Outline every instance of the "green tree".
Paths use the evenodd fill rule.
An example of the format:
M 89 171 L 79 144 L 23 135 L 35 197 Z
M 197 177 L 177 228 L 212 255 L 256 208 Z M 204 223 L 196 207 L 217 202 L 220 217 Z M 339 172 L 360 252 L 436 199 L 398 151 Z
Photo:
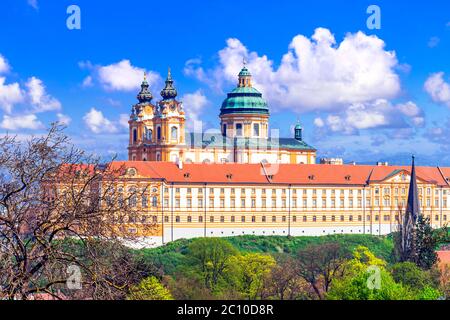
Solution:
M 434 234 L 429 218 L 423 218 L 423 216 L 419 216 L 415 231 L 415 256 L 413 261 L 420 267 L 429 271 L 438 260 L 436 250 L 438 242 Z
M 356 248 L 353 254 L 353 259 L 347 261 L 344 267 L 346 271 L 343 277 L 335 280 L 332 287 L 327 295 L 327 299 L 334 300 L 410 300 L 415 298 L 414 292 L 400 283 L 396 283 L 392 276 L 385 268 L 386 262 L 376 257 L 368 248 L 360 246 Z
M 419 291 L 423 289 L 428 286 L 433 286 L 433 282 L 429 273 L 421 269 L 415 264 L 411 262 L 401 262 L 403 263 L 398 263 L 392 266 L 391 271 L 393 278 L 395 281 L 411 288 Z
M 140 282 L 137 286 L 130 287 L 130 292 L 128 296 L 127 295 L 127 300 L 173 300 L 171 293 L 164 287 L 156 277 L 148 277 Z
M 413 292 L 407 288 L 395 282 L 392 277 L 383 267 L 379 269 L 380 284 L 379 288 L 373 287 L 368 284 L 372 281 L 368 278 L 374 275 L 371 272 L 358 270 L 351 276 L 347 276 L 341 279 L 337 279 L 328 293 L 327 299 L 332 300 L 411 300 L 415 298 L 415 296 Z
M 235 282 L 239 288 L 239 290 L 246 299 L 255 300 L 260 297 L 264 287 L 264 281 L 276 264 L 275 259 L 271 256 L 258 253 L 247 253 L 249 254 L 233 256 L 229 260 L 229 269 L 237 281 Z
M 228 241 L 217 238 L 201 238 L 193 241 L 188 248 L 188 258 L 190 258 L 192 266 L 194 267 L 195 271 L 199 271 L 202 280 L 205 286 L 213 291 L 217 289 L 218 282 L 223 279 L 225 268 L 230 257 L 236 255 L 237 251 Z

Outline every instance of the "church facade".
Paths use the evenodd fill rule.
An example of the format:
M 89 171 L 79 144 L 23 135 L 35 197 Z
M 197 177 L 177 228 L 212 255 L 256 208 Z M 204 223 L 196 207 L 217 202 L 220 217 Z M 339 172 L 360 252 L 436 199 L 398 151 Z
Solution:
M 189 112 L 189 106 L 184 107 L 182 103 L 177 100 L 177 92 L 170 71 L 167 78 L 165 87 L 161 92 L 162 99 L 158 103 L 153 103 L 153 96 L 149 89 L 149 85 L 145 78 L 141 86 L 141 90 L 137 97 L 138 103 L 133 106 L 129 122 L 130 131 L 128 155 L 130 161 L 150 161 L 200 163 L 262 163 L 297 164 L 312 164 L 316 162 L 316 149 L 305 142 L 303 138 L 303 129 L 298 123 L 295 127 L 294 138 L 284 138 L 274 137 L 269 134 L 269 124 L 270 116 L 268 104 L 263 98 L 261 93 L 252 86 L 252 77 L 248 69 L 244 66 L 238 76 L 238 86 L 228 94 L 220 109 L 220 134 L 209 134 L 201 132 L 186 132 L 186 112 Z

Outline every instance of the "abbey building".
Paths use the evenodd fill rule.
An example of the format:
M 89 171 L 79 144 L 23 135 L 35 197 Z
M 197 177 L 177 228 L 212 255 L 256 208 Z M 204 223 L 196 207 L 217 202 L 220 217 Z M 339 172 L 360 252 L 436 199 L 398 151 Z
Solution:
M 128 152 L 130 161 L 152 161 L 198 163 L 262 163 L 299 164 L 312 164 L 316 162 L 316 150 L 304 141 L 300 124 L 296 124 L 294 137 L 290 138 L 271 137 L 269 133 L 270 121 L 269 106 L 259 91 L 252 86 L 252 77 L 248 69 L 244 66 L 238 76 L 238 83 L 236 88 L 228 94 L 220 109 L 220 134 L 205 134 L 201 132 L 186 132 L 186 112 L 189 112 L 189 106 L 184 107 L 181 102 L 177 100 L 177 91 L 174 86 L 174 82 L 169 69 L 165 87 L 161 92 L 162 99 L 158 102 L 152 103 L 154 97 L 150 91 L 148 82 L 144 79 L 137 97 L 138 103 L 133 106 L 129 123 L 130 127 L 130 136 Z
M 182 238 L 251 235 L 317 236 L 331 234 L 386 234 L 396 231 L 406 207 L 411 176 L 410 166 L 390 166 L 383 162 L 372 165 L 345 165 L 340 159 L 330 159 L 316 165 L 316 150 L 304 141 L 301 126 L 297 124 L 293 138 L 274 138 L 269 135 L 269 108 L 261 93 L 252 87 L 252 76 L 245 66 L 239 74 L 237 87 L 228 94 L 220 109 L 220 134 L 215 135 L 198 132 L 190 133 L 186 131 L 186 113 L 190 109 L 178 100 L 170 70 L 159 102 L 154 103 L 148 82 L 144 79 L 130 118 L 129 161 L 111 163 L 113 167 L 124 171 L 116 190 L 120 195 L 131 195 L 129 202 L 135 213 L 129 222 L 123 221 L 123 226 L 142 239 L 145 246 L 159 245 Z M 450 168 L 438 167 L 417 167 L 420 210 L 436 229 L 447 224 L 450 218 Z M 147 224 L 154 224 L 157 228 L 149 234 L 144 231 Z

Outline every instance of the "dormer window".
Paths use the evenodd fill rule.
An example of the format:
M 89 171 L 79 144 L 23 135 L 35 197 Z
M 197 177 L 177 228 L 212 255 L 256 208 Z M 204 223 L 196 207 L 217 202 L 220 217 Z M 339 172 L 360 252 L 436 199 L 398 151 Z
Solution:
M 315 180 L 315 175 L 312 175 L 308 176 L 308 179 L 311 180 Z

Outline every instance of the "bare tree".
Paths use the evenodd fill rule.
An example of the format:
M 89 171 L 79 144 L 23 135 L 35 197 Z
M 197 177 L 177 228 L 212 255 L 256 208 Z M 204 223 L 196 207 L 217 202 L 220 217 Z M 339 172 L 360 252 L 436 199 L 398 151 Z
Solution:
M 147 190 L 136 190 L 130 193 L 120 187 L 126 173 L 125 168 L 116 168 L 110 163 L 103 165 L 98 158 L 89 155 L 73 146 L 63 131 L 63 127 L 54 123 L 45 136 L 31 138 L 25 142 L 18 141 L 16 137 L 7 136 L 0 139 L 0 299 L 28 299 L 39 293 L 45 293 L 59 299 L 68 295 L 80 298 L 101 299 L 117 298 L 127 289 L 132 271 L 130 264 L 133 260 L 121 244 L 123 240 L 132 241 L 154 227 L 155 225 L 139 223 L 139 212 L 134 203 L 137 196 Z M 66 290 L 68 281 L 73 281 L 75 288 L 83 287 L 83 294 Z
M 311 245 L 299 251 L 296 256 L 297 272 L 298 275 L 310 284 L 318 299 L 323 300 L 330 287 L 333 279 L 342 275 L 344 271 L 343 268 L 346 261 L 349 256 L 349 252 L 341 247 L 338 243 L 324 243 L 326 244 Z

